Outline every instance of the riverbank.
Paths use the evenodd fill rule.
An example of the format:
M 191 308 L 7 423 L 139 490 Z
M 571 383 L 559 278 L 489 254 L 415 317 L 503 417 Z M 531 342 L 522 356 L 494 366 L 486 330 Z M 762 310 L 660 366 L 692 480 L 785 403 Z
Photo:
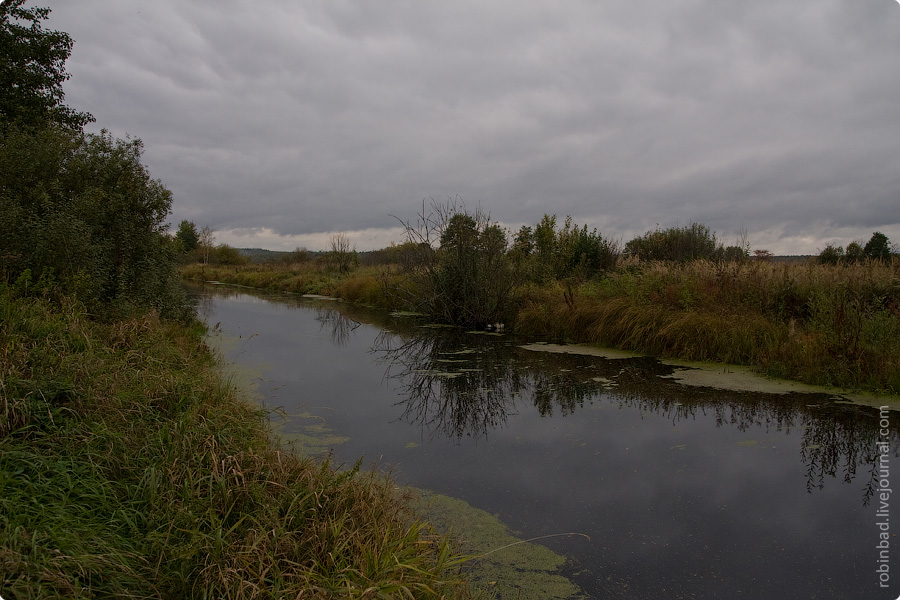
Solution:
M 468 588 L 458 577 L 459 559 L 452 555 L 447 540 L 434 534 L 414 513 L 411 502 L 386 476 L 352 469 L 339 472 L 326 463 L 279 451 L 270 436 L 266 413 L 241 398 L 239 390 L 223 380 L 199 323 L 177 324 L 146 314 L 106 323 L 91 319 L 77 302 L 18 296 L 11 288 L 0 288 L 0 568 L 3 573 L 0 596 L 39 598 L 68 597 L 249 598 L 306 597 L 468 597 Z
M 543 340 L 593 344 L 670 358 L 748 366 L 760 374 L 804 383 L 895 396 L 900 395 L 900 259 L 887 262 L 829 265 L 811 263 L 778 263 L 752 260 L 741 262 L 629 263 L 594 279 L 521 284 L 512 292 L 504 318 L 507 330 Z M 310 263 L 293 265 L 183 266 L 181 276 L 201 280 L 212 280 L 284 292 L 325 294 L 350 301 L 395 310 L 407 308 L 385 293 L 385 281 L 395 288 L 404 285 L 402 272 L 390 265 L 367 266 L 344 274 Z

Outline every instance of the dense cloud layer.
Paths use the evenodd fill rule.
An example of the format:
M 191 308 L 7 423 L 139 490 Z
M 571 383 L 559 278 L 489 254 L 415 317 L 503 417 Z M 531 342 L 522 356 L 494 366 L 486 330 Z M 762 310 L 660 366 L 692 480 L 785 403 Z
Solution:
M 97 116 L 99 126 L 144 139 L 148 166 L 175 194 L 174 222 L 186 218 L 215 229 L 220 242 L 280 249 L 324 247 L 332 231 L 348 231 L 361 250 L 402 240 L 394 216 L 414 220 L 424 198 L 461 197 L 470 207 L 478 204 L 510 227 L 536 223 L 544 213 L 567 215 L 623 242 L 652 228 L 704 222 L 729 244 L 744 227 L 753 246 L 781 253 L 813 253 L 827 244 L 866 240 L 878 229 L 900 243 L 900 77 L 900 4 L 891 0 L 760 0 L 749 3 L 706 0 L 513 0 L 440 2 L 400 0 L 374 2 L 286 0 L 195 2 L 44 1 L 54 9 L 48 26 L 69 32 L 77 42 L 68 66 L 67 103 Z

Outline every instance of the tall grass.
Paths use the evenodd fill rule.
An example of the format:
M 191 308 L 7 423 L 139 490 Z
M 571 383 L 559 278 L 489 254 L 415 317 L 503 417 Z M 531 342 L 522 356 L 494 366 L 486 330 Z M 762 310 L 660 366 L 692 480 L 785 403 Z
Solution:
M 849 265 L 830 265 L 763 262 L 723 263 L 696 261 L 683 264 L 663 263 L 632 263 L 603 278 L 569 289 L 562 286 L 523 289 L 515 329 L 522 333 L 572 341 L 603 344 L 657 355 L 751 365 L 771 375 L 812 383 L 900 394 L 900 259 L 891 263 L 873 262 Z
M 265 414 L 242 399 L 222 378 L 196 324 L 190 328 L 161 321 L 151 314 L 106 324 L 91 321 L 78 303 L 52 303 L 39 298 L 18 298 L 9 288 L 0 288 L 0 566 L 3 597 L 24 598 L 282 598 L 465 597 L 467 588 L 457 579 L 458 565 L 447 544 L 412 514 L 408 500 L 385 475 L 341 469 L 276 449 L 269 436 Z
M 255 264 L 239 266 L 215 266 L 200 264 L 187 265 L 181 268 L 181 277 L 204 281 L 215 281 L 289 293 L 329 295 L 339 297 L 350 302 L 385 308 L 394 308 L 393 304 L 384 291 L 385 280 L 393 277 L 389 268 L 382 266 L 361 267 L 349 272 L 341 272 L 313 262 L 288 264 Z

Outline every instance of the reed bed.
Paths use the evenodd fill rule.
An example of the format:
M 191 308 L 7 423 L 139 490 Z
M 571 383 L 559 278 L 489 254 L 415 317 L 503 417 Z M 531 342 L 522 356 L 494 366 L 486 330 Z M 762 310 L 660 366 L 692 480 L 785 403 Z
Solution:
M 0 288 L 0 560 L 4 597 L 23 598 L 414 598 L 467 597 L 468 589 L 458 577 L 460 559 L 451 554 L 448 542 L 435 534 L 411 512 L 409 498 L 384 475 L 333 466 L 279 450 L 270 437 L 266 414 L 246 401 L 221 377 L 198 324 L 188 327 L 161 321 L 151 314 L 106 324 L 90 320 L 78 304 L 17 297 L 9 288 Z

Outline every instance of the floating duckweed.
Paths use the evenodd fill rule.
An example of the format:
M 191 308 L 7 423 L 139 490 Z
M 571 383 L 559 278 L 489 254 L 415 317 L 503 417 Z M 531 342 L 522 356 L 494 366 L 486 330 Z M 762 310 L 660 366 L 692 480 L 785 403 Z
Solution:
M 476 556 L 466 568 L 468 577 L 475 587 L 486 590 L 490 597 L 550 600 L 577 599 L 586 598 L 580 588 L 567 578 L 559 574 L 559 569 L 565 562 L 565 558 L 543 546 L 516 538 L 498 518 L 461 500 L 421 490 L 419 499 L 427 521 L 443 532 L 449 532 L 456 543 L 453 549 L 459 553 Z

